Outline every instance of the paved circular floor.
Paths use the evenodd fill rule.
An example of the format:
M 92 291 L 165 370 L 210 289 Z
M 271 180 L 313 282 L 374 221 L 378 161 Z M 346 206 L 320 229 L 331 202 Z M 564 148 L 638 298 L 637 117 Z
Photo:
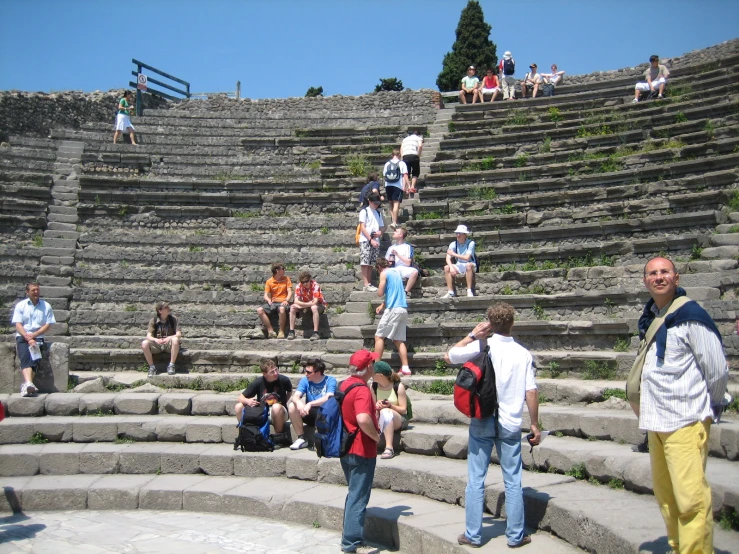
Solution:
M 58 512 L 36 512 L 0 516 L 0 554 L 20 553 L 49 554 L 148 553 L 205 554 L 229 552 L 267 553 L 276 554 L 303 553 L 319 554 L 340 552 L 340 533 L 319 528 L 247 517 L 185 512 L 162 512 L 142 510 L 117 512 L 108 511 L 83 510 Z

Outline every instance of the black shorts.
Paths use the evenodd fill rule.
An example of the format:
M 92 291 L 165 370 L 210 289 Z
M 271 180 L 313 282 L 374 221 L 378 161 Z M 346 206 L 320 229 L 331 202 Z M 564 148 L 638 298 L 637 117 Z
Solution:
M 317 407 L 312 407 L 309 412 L 306 416 L 302 417 L 303 424 L 310 426 L 315 426 L 315 423 L 319 408 Z
M 402 202 L 403 196 L 403 189 L 395 186 L 386 186 L 385 189 L 388 202 L 389 201 L 398 202 Z
M 412 154 L 414 155 L 407 155 L 403 157 L 403 161 L 405 162 L 410 176 L 418 178 L 420 175 L 420 161 L 418 155 Z
M 19 358 L 21 369 L 30 367 L 35 370 L 40 360 L 33 360 L 30 353 L 28 344 L 24 338 L 19 336 L 16 336 L 17 353 Z M 43 348 L 43 339 L 37 339 L 37 343 Z

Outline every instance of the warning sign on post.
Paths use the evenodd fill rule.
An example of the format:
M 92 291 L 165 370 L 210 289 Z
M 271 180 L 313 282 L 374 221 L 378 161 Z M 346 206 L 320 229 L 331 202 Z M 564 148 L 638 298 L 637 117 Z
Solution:
M 137 89 L 146 92 L 147 90 L 147 76 L 143 74 L 139 73 L 137 79 Z

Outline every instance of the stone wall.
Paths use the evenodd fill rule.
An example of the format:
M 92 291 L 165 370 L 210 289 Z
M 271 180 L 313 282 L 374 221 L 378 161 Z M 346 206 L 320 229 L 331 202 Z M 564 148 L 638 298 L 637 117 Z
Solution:
M 10 135 L 16 134 L 29 136 L 48 137 L 50 129 L 60 127 L 78 129 L 82 124 L 90 122 L 109 122 L 112 126 L 115 121 L 115 112 L 118 100 L 122 97 L 123 89 L 104 92 L 83 93 L 79 91 L 67 91 L 51 93 L 36 92 L 32 93 L 14 90 L 10 91 L 0 91 L 0 141 L 7 141 Z M 144 106 L 148 108 L 161 107 L 167 105 L 165 100 L 144 94 Z

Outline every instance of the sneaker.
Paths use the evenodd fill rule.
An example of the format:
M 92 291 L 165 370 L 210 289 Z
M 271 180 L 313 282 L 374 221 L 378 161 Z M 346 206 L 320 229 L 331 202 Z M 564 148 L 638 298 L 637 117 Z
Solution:
M 527 545 L 531 543 L 531 539 L 529 535 L 524 535 L 522 539 L 519 543 L 515 544 L 508 544 L 509 549 L 510 548 L 519 548 L 523 546 Z
M 282 330 L 277 334 L 276 338 L 279 339 L 285 339 L 285 334 Z
M 320 336 L 318 332 L 314 332 L 314 334 L 310 336 L 310 341 L 315 341 L 320 340 Z
M 354 552 L 357 554 L 379 554 L 380 550 L 378 548 L 367 545 L 360 545 Z
M 156 369 L 154 365 L 150 365 L 149 368 L 147 376 L 150 377 L 152 377 L 156 375 Z
M 294 330 L 290 330 L 288 333 L 287 338 L 289 340 L 293 340 L 296 338 Z
M 29 395 L 27 389 L 27 383 L 23 383 L 20 388 L 20 396 L 23 397 L 28 397 Z
M 363 291 L 366 292 L 377 292 L 378 288 L 374 286 L 370 284 L 371 285 L 368 285 L 364 286 Z
M 664 96 L 660 94 L 657 97 L 657 99 L 664 99 Z
M 169 363 L 167 367 L 167 375 L 175 375 L 175 366 L 173 363 Z
M 636 99 L 633 99 L 631 103 L 634 104 L 639 103 L 639 99 L 635 98 Z
M 31 382 L 27 382 L 26 384 L 26 388 L 27 396 L 31 396 L 37 393 L 37 389 L 33 383 Z
M 411 375 L 411 371 L 408 366 L 402 366 L 399 372 L 401 375 L 405 376 L 409 376 Z
M 291 450 L 297 450 L 302 449 L 307 447 L 308 445 L 307 441 L 303 438 L 300 437 L 294 441 L 290 447 Z
M 274 331 L 270 331 L 272 332 L 268 332 L 268 338 L 273 339 L 278 337 L 277 333 Z
M 441 298 L 453 298 L 455 297 L 455 293 L 453 291 L 449 291 Z
M 473 297 L 475 296 L 473 291 L 470 289 L 468 289 L 467 292 L 467 297 Z
M 474 548 L 480 548 L 482 544 L 477 544 L 473 543 L 468 539 L 464 533 L 460 535 L 459 535 L 457 539 L 459 545 L 468 546 Z

